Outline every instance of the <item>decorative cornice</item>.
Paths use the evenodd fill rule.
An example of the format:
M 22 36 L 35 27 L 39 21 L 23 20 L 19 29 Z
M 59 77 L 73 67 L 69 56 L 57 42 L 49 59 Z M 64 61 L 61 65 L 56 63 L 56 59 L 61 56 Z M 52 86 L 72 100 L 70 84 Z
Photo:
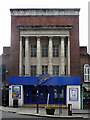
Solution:
M 11 15 L 12 16 L 56 16 L 69 15 L 79 15 L 80 8 L 79 10 L 79 8 L 75 8 L 71 9 L 70 8 L 66 9 L 62 8 L 64 9 L 10 9 Z

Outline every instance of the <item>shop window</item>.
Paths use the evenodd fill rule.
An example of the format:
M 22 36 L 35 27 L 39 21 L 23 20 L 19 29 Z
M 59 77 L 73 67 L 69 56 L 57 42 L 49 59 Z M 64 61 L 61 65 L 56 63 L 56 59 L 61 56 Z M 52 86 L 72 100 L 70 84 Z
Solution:
M 26 103 L 29 103 L 30 101 L 30 93 L 29 89 L 26 89 L 25 94 L 26 98 L 25 96 Z
M 42 66 L 42 74 L 43 76 L 46 72 L 48 75 L 48 66 Z
M 62 89 L 60 89 L 59 99 L 60 103 L 63 103 L 64 101 L 64 90 Z
M 54 102 L 57 103 L 58 101 L 58 96 L 57 89 L 54 89 Z
M 32 95 L 31 100 L 32 103 L 35 103 L 35 98 L 36 98 L 35 94 L 35 90 L 32 90 L 32 94 L 30 95 Z
M 36 57 L 37 55 L 37 46 L 35 45 L 31 45 L 31 57 Z
M 42 45 L 42 57 L 48 57 L 48 45 Z
M 53 68 L 53 75 L 55 76 L 59 76 L 59 65 L 54 65 Z
M 49 90 L 46 90 L 46 104 L 47 102 L 49 92 Z
M 31 76 L 36 76 L 36 66 L 35 65 L 31 65 Z
M 40 97 L 40 103 L 43 103 L 44 101 L 44 95 L 43 90 L 41 90 L 39 91 Z
M 59 45 L 53 45 L 53 57 L 59 57 Z

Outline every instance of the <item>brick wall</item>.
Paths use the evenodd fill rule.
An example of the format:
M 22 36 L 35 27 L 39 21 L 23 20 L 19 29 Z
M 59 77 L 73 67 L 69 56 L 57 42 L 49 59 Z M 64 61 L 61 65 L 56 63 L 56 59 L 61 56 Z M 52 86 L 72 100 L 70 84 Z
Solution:
M 11 53 L 10 64 L 11 62 L 10 67 L 10 71 L 11 69 L 10 74 L 12 76 L 18 76 L 19 74 L 19 31 L 17 27 L 18 26 L 23 25 L 27 26 L 34 25 L 48 25 L 46 26 L 51 25 L 72 25 L 73 27 L 71 31 L 71 43 L 70 45 L 71 49 L 70 53 L 71 61 L 71 76 L 80 76 L 80 61 L 79 44 L 79 16 L 12 16 L 11 19 L 11 51 L 10 51 Z
M 87 47 L 85 46 L 81 47 L 80 48 L 80 71 L 82 83 L 84 83 L 84 66 L 85 64 L 89 64 L 90 66 L 90 56 L 87 52 Z

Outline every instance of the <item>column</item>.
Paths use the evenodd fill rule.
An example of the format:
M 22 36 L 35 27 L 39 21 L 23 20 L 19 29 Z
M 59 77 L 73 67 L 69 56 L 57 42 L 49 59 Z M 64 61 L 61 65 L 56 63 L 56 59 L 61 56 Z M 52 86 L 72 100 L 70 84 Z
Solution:
M 70 76 L 70 37 L 68 37 L 68 76 Z
M 50 75 L 53 75 L 53 71 L 52 60 L 52 48 L 53 50 L 52 46 L 53 48 L 52 37 L 49 37 L 49 47 L 48 54 L 49 52 L 48 57 L 49 63 L 48 67 L 49 65 L 48 72 Z
M 25 75 L 28 76 L 30 75 L 30 68 L 29 61 L 30 63 L 29 58 L 29 50 L 30 52 L 29 47 L 29 37 L 26 37 L 25 40 Z
M 61 76 L 64 76 L 65 74 L 65 61 L 64 48 L 64 37 L 61 37 Z
M 41 69 L 41 53 L 40 48 L 41 50 L 40 43 L 40 37 L 37 37 L 37 74 L 38 76 L 42 74 Z
M 23 76 L 22 75 L 23 65 L 22 67 L 23 63 L 22 52 L 22 37 L 20 37 L 20 45 L 19 58 L 19 76 Z

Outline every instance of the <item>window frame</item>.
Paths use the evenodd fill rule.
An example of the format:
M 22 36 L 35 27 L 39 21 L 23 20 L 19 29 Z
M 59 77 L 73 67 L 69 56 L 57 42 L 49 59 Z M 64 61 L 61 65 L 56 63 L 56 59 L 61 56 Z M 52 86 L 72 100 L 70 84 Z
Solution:
M 37 45 L 31 45 L 31 57 L 37 57 Z
M 53 57 L 59 57 L 59 45 L 57 44 L 55 45 L 53 45 Z

